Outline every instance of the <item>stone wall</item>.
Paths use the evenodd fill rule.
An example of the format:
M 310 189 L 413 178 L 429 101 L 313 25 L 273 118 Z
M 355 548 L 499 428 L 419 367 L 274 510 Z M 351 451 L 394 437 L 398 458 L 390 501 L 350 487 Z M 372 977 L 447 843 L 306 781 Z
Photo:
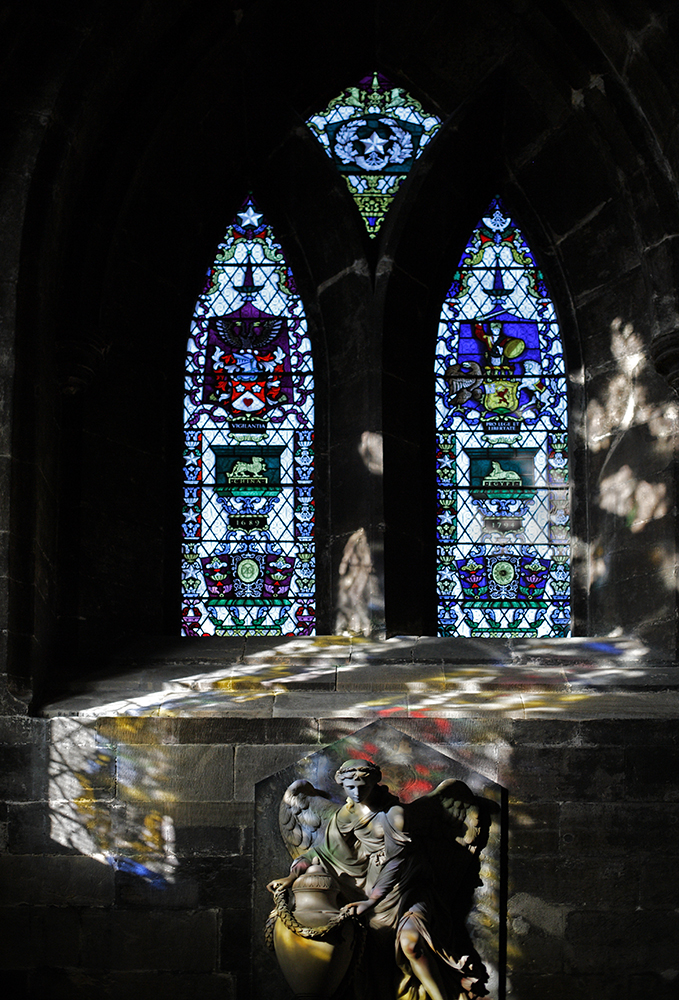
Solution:
M 56 4 L 41 0 L 0 9 L 0 512 L 1 836 L 2 979 L 13 998 L 192 997 L 251 1000 L 251 877 L 254 782 L 308 751 L 381 717 L 506 787 L 509 800 L 507 972 L 516 999 L 675 997 L 677 988 L 676 459 L 678 371 L 679 89 L 676 4 L 664 2 L 365 0 L 362 4 L 137 0 Z M 430 357 L 441 300 L 469 233 L 495 193 L 506 199 L 543 267 L 563 326 L 570 373 L 575 634 L 595 639 L 517 648 L 457 643 L 431 654 L 427 642 L 385 643 L 365 657 L 347 638 L 322 640 L 299 660 L 247 639 L 238 651 L 212 643 L 167 651 L 179 619 L 182 363 L 193 304 L 226 222 L 252 189 L 276 228 L 302 294 L 316 356 L 320 631 L 333 632 L 339 563 L 346 539 L 362 527 L 385 573 L 386 627 L 393 635 L 433 633 L 433 485 Z M 302 123 L 342 89 L 376 67 L 440 115 L 446 124 L 403 188 L 377 241 L 368 240 L 344 184 Z M 356 450 L 364 431 L 384 436 L 385 476 L 368 475 Z
M 103 680 L 89 691 L 49 707 L 44 718 L 4 720 L 3 727 L 3 853 L 1 857 L 4 979 L 19 997 L 141 996 L 160 989 L 169 1000 L 196 994 L 251 1000 L 251 955 L 260 953 L 262 928 L 252 923 L 254 795 L 256 782 L 378 718 L 506 788 L 508 798 L 507 911 L 506 968 L 508 997 L 630 1000 L 646 990 L 662 1000 L 676 995 L 679 786 L 679 739 L 676 684 L 666 670 L 623 655 L 624 665 L 577 646 L 580 655 L 545 666 L 527 657 L 463 665 L 422 655 L 415 661 L 408 643 L 353 646 L 355 675 L 339 640 L 333 654 L 311 639 L 304 650 L 259 652 L 249 662 L 199 671 L 195 663 L 167 671 L 163 691 L 154 693 L 136 677 Z

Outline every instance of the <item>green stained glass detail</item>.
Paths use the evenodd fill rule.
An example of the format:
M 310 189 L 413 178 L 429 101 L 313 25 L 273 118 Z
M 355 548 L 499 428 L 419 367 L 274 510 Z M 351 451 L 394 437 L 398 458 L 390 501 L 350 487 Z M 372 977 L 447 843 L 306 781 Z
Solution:
M 393 199 L 414 163 L 441 125 L 441 120 L 423 109 L 420 103 L 400 88 L 392 86 L 383 75 L 374 73 L 332 100 L 325 110 L 311 117 L 307 123 L 344 178 L 363 218 L 370 237 L 376 236 Z

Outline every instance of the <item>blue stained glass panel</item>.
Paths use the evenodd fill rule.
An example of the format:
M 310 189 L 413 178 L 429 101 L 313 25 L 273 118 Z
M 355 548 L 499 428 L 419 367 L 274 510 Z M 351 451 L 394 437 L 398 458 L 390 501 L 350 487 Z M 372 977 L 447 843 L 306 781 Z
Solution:
M 281 248 L 263 215 L 249 196 L 227 230 L 196 306 L 188 343 L 185 377 L 185 443 L 183 568 L 183 635 L 312 635 L 315 630 L 315 576 L 313 462 L 314 394 L 312 357 L 303 306 Z
M 370 237 L 376 236 L 392 201 L 415 161 L 438 130 L 442 122 L 437 116 L 426 112 L 419 103 L 402 89 L 395 87 L 381 74 L 374 73 L 332 100 L 324 111 L 312 116 L 307 123 L 344 178 L 363 218 Z
M 471 235 L 441 310 L 435 365 L 437 452 L 437 577 L 439 634 L 494 637 L 541 636 L 563 637 L 570 634 L 570 506 L 569 502 L 567 385 L 562 343 L 556 313 L 542 275 L 519 228 L 496 197 Z

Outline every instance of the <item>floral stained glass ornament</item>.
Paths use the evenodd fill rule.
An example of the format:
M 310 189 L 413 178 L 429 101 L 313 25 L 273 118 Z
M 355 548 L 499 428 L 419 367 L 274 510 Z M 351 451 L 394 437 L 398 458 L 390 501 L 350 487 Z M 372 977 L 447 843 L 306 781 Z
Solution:
M 383 75 L 374 73 L 332 100 L 325 110 L 308 119 L 307 124 L 342 174 L 363 218 L 370 237 L 376 236 L 394 197 L 415 162 L 441 125 L 441 120 L 436 116 L 425 112 L 420 103 L 400 88 L 392 86 Z
M 437 452 L 437 579 L 439 635 L 498 637 L 566 636 L 570 634 L 570 546 L 567 385 L 563 348 L 555 310 L 542 275 L 519 228 L 496 197 L 470 238 L 442 307 L 435 360 Z
M 248 197 L 226 232 L 197 303 L 189 336 L 185 380 L 185 457 L 183 568 L 183 635 L 309 635 L 315 632 L 315 578 L 313 462 L 314 401 L 312 356 L 303 306 L 279 243 L 252 198 Z

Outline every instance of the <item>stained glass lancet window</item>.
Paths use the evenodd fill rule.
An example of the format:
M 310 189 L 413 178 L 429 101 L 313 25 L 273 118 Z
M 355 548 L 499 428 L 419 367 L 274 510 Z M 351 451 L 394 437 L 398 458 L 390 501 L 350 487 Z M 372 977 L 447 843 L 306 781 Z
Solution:
M 370 237 L 376 235 L 395 195 L 414 163 L 441 125 L 441 119 L 425 112 L 420 103 L 400 88 L 394 87 L 382 74 L 374 73 L 332 100 L 324 111 L 313 116 L 306 122 L 343 176 L 363 218 Z
M 315 568 L 313 487 L 313 365 L 303 306 L 281 248 L 252 198 L 248 198 L 227 230 L 196 306 L 187 351 L 185 397 L 185 467 L 183 571 L 183 631 L 185 635 L 313 634 L 315 629 Z
M 542 275 L 522 234 L 496 198 L 468 241 L 441 312 L 436 357 L 437 497 L 437 576 L 439 634 L 494 637 L 539 636 L 563 637 L 570 634 L 570 564 L 566 373 L 557 316 Z

